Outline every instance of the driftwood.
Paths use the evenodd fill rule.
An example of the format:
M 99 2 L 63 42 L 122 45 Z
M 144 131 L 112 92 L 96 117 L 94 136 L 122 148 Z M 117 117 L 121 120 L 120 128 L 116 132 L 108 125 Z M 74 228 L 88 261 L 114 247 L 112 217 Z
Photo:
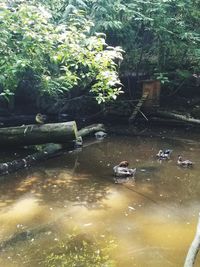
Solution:
M 193 267 L 195 262 L 195 260 L 200 248 L 200 213 L 199 216 L 197 227 L 196 233 L 194 239 L 191 244 L 190 249 L 189 247 L 188 253 L 186 257 L 185 264 L 184 262 L 184 267 Z
M 62 151 L 67 149 L 71 145 L 70 149 L 71 147 L 72 149 L 72 143 L 64 144 L 55 144 L 51 143 L 53 144 L 48 144 L 44 146 L 41 150 L 33 154 L 27 156 L 23 158 L 0 164 L 0 175 L 8 174 L 24 168 L 29 167 L 33 165 L 39 161 L 49 159 L 47 158 L 53 157 L 58 155 L 63 152 Z M 97 131 L 104 129 L 103 125 L 101 124 L 94 124 L 80 130 L 77 134 L 77 136 L 85 137 Z
M 75 120 L 70 122 L 58 123 L 54 123 L 39 125 L 28 125 L 24 126 L 0 128 L 0 146 L 9 146 L 33 145 L 49 143 L 65 143 L 70 142 L 77 139 L 77 126 Z
M 90 125 L 79 130 L 78 133 L 79 136 L 84 137 L 92 134 L 93 133 L 97 132 L 98 131 L 104 131 L 105 129 L 103 124 L 93 124 L 91 125 Z
M 147 118 L 150 119 L 147 121 L 151 124 L 167 125 L 172 126 L 185 126 L 192 125 L 192 124 L 185 121 L 180 120 L 172 118 L 168 118 L 154 117 L 155 116 Z
M 189 117 L 182 115 L 171 112 L 165 111 L 157 111 L 157 113 L 156 114 L 162 117 L 170 118 L 182 121 L 193 124 L 200 124 L 200 120 L 192 118 L 193 117 Z

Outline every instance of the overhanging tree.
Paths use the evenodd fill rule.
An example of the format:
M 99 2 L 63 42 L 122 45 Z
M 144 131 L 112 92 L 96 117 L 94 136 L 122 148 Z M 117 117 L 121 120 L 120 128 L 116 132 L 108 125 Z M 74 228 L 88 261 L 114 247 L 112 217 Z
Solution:
M 94 21 L 94 31 L 102 31 L 107 33 L 107 42 L 113 45 L 121 45 L 126 52 L 126 56 L 121 69 L 136 72 L 144 72 L 149 73 L 150 76 L 159 78 L 164 82 L 169 73 L 177 69 L 176 76 L 181 79 L 185 79 L 193 73 L 199 72 L 200 52 L 199 48 L 200 38 L 200 24 L 199 20 L 200 14 L 200 2 L 196 0 L 187 1 L 185 0 L 155 0 L 149 1 L 139 0 L 135 1 L 131 0 L 101 0 L 97 1 L 91 0 L 56 0 L 52 1 L 46 1 L 46 5 L 51 9 L 54 3 L 60 3 L 54 18 L 63 21 L 68 20 L 71 12 L 77 9 L 85 10 L 90 18 Z
M 21 1 L 22 3 L 15 2 L 9 5 L 1 5 L 0 14 L 1 24 L 0 41 L 0 69 L 1 73 L 0 78 L 0 85 L 2 89 L 1 95 L 8 96 L 14 94 L 19 83 L 27 72 L 31 72 L 34 77 L 41 92 L 46 92 L 52 95 L 58 95 L 77 87 L 84 89 L 88 88 L 91 93 L 93 93 L 99 103 L 116 98 L 121 92 L 120 84 L 117 71 L 117 61 L 122 59 L 121 49 L 117 47 L 111 49 L 106 49 L 105 40 L 105 36 L 101 34 L 91 35 L 92 22 L 80 13 L 76 13 L 71 14 L 70 19 L 64 23 L 55 24 L 49 12 L 43 7 L 39 5 L 34 5 Z

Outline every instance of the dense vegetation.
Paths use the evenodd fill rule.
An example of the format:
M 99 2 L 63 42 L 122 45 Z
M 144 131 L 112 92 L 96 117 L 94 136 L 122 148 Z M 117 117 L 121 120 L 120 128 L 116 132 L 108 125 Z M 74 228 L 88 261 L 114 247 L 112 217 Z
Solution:
M 83 90 L 86 88 L 95 95 L 99 103 L 106 100 L 115 99 L 120 92 L 120 84 L 117 74 L 117 60 L 122 59 L 120 47 L 106 49 L 105 45 L 105 35 L 101 34 L 90 35 L 90 30 L 92 22 L 79 13 L 74 13 L 66 23 L 55 24 L 51 18 L 51 14 L 45 10 L 42 6 L 34 6 L 26 3 L 11 6 L 7 5 L 1 8 L 1 19 L 0 48 L 1 52 L 0 57 L 0 67 L 1 71 L 0 80 L 0 84 L 3 89 L 2 95 L 7 97 L 14 92 L 21 80 L 25 79 L 25 75 L 31 75 L 35 78 L 35 82 L 43 92 L 47 92 L 52 95 L 57 95 L 73 88 L 78 87 Z
M 30 75 L 34 78 L 34 82 L 41 91 L 56 95 L 75 88 L 80 88 L 85 92 L 91 91 L 99 102 L 115 99 L 121 91 L 118 75 L 118 65 L 121 72 L 134 73 L 137 79 L 141 73 L 146 74 L 151 78 L 157 78 L 164 82 L 171 82 L 170 87 L 177 87 L 184 80 L 193 76 L 198 77 L 200 61 L 200 2 L 196 0 L 156 0 L 150 1 L 136 0 L 102 0 L 98 1 L 90 0 L 31 0 L 27 1 L 21 0 L 13 0 L 1 5 L 0 60 L 0 84 L 2 88 L 2 95 L 8 96 L 13 93 L 25 76 Z M 118 47 L 122 47 L 125 52 L 122 63 L 122 50 Z M 96 34 L 101 31 L 107 34 Z
M 164 77 L 171 72 L 176 72 L 176 75 L 184 78 L 199 71 L 200 53 L 199 47 L 200 39 L 200 2 L 195 0 L 190 1 L 186 0 L 158 0 L 148 1 L 139 0 L 135 1 L 131 0 L 102 0 L 98 1 L 90 0 L 78 0 L 74 1 L 68 0 L 43 1 L 50 9 L 54 10 L 54 18 L 58 21 L 65 21 L 69 19 L 71 12 L 81 9 L 85 11 L 89 18 L 94 21 L 93 31 L 104 31 L 107 35 L 107 42 L 113 45 L 121 45 L 126 52 L 125 59 L 123 62 L 122 71 L 128 70 L 136 73 L 141 72 L 141 73 L 148 72 L 153 77 L 160 77 L 161 81 L 165 81 Z M 56 10 L 54 8 L 54 2 L 59 3 Z

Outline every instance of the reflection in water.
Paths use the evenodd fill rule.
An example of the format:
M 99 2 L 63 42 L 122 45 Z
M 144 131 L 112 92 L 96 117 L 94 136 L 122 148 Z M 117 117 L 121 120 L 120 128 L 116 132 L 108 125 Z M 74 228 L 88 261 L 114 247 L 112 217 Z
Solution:
M 47 161 L 29 170 L 25 170 L 12 175 L 6 180 L 1 181 L 0 188 L 1 199 L 0 204 L 0 255 L 0 266 L 10 267 L 15 266 L 46 266 L 45 260 L 48 253 L 58 250 L 57 244 L 69 234 L 73 235 L 74 231 L 91 239 L 100 240 L 102 250 L 110 242 L 114 242 L 117 246 L 110 252 L 110 256 L 115 262 L 117 267 L 155 267 L 182 266 L 185 258 L 188 247 L 194 235 L 199 208 L 198 204 L 200 185 L 199 175 L 200 171 L 199 160 L 199 148 L 195 142 L 179 142 L 156 138 L 122 137 L 109 137 L 102 142 L 85 148 L 79 153 L 66 154 L 61 157 Z M 122 160 L 128 160 L 131 167 L 137 167 L 136 179 L 124 184 L 114 184 L 113 180 L 112 167 Z M 195 167 L 190 170 L 179 168 L 176 164 L 177 154 L 182 154 L 195 162 Z M 168 148 L 173 149 L 172 159 L 167 162 L 159 162 L 154 158 L 160 148 Z

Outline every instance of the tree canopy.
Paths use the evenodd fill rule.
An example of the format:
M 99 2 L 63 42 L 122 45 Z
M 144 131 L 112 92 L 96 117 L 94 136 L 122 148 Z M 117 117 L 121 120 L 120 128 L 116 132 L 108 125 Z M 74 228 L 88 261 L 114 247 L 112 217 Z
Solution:
M 125 51 L 124 59 L 120 67 L 121 72 L 130 71 L 138 77 L 138 73 L 147 73 L 149 77 L 158 78 L 163 82 L 168 81 L 171 72 L 180 79 L 184 79 L 195 73 L 199 74 L 200 60 L 200 2 L 196 0 L 146 0 L 101 0 L 97 1 L 93 0 L 10 0 L 5 4 L 1 4 L 0 11 L 1 24 L 0 41 L 0 67 L 1 71 L 0 80 L 0 85 L 3 90 L 1 94 L 7 96 L 15 91 L 19 83 L 27 72 L 33 75 L 41 92 L 47 92 L 51 94 L 59 94 L 77 87 L 89 91 L 94 94 L 99 103 L 116 98 L 121 92 L 120 82 L 118 77 L 119 65 L 122 60 L 122 52 Z
M 101 0 L 97 1 L 91 0 L 78 0 L 74 1 L 68 0 L 53 0 L 59 4 L 55 14 L 55 19 L 60 20 L 67 20 L 73 10 L 84 10 L 94 23 L 93 31 L 104 31 L 107 35 L 107 42 L 113 45 L 120 45 L 126 52 L 125 59 L 122 65 L 122 71 L 127 70 L 135 72 L 147 72 L 153 77 L 163 79 L 166 74 L 175 70 L 177 75 L 183 78 L 194 73 L 199 72 L 200 52 L 199 48 L 200 38 L 200 2 L 196 0 L 145 0 Z M 52 1 L 45 1 L 47 6 L 51 9 L 54 5 Z
M 47 92 L 53 95 L 62 93 L 76 87 L 83 89 L 88 88 L 96 97 L 99 103 L 115 98 L 121 92 L 117 69 L 117 62 L 122 59 L 121 49 L 118 47 L 107 47 L 104 34 L 91 34 L 92 22 L 86 18 L 81 12 L 74 11 L 66 22 L 56 24 L 52 17 L 51 12 L 46 10 L 43 6 L 27 3 L 23 3 L 1 6 L 0 15 L 1 20 L 0 45 L 0 67 L 1 71 L 0 80 L 0 84 L 3 89 L 2 95 L 7 97 L 15 91 L 20 81 L 30 71 L 37 81 L 38 86 L 41 92 Z

